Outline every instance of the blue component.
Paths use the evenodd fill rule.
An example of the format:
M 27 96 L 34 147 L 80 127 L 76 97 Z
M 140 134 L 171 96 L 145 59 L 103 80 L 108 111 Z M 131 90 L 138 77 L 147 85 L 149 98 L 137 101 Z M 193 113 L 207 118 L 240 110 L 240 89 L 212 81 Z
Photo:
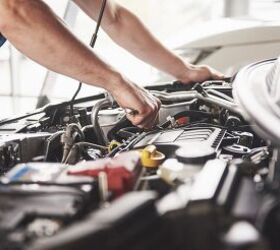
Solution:
M 25 176 L 29 176 L 27 175 L 33 174 L 31 173 L 35 171 L 30 167 L 27 165 L 25 165 L 17 171 L 14 175 L 10 177 L 10 181 L 19 181 Z
M 4 37 L 0 34 L 0 47 L 6 42 L 6 38 Z

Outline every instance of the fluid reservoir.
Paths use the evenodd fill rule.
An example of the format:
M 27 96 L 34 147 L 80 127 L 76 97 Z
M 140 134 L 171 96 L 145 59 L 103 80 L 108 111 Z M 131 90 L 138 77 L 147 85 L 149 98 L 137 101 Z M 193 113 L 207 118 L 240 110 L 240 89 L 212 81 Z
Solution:
M 176 151 L 176 157 L 179 162 L 186 164 L 199 165 L 197 166 L 203 165 L 209 160 L 215 158 L 216 156 L 216 151 L 210 146 L 202 143 L 196 144 L 197 143 L 194 143 L 185 145 L 180 148 Z
M 207 161 L 211 159 L 215 158 L 216 154 L 215 150 L 211 147 L 202 143 L 194 143 L 190 144 L 186 144 L 182 146 L 175 152 L 176 158 L 171 159 L 167 159 L 160 167 L 158 171 L 158 174 L 162 179 L 171 184 L 177 180 L 185 182 L 185 181 L 189 180 L 199 173 Z

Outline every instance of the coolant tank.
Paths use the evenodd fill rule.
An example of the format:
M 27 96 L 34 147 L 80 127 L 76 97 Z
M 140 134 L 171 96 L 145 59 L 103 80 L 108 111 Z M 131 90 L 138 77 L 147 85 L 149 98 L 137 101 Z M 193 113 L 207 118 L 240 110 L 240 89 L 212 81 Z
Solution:
M 199 165 L 204 164 L 209 160 L 215 158 L 216 154 L 216 152 L 213 148 L 208 145 L 204 145 L 203 143 L 195 144 L 197 143 L 193 143 L 191 144 L 186 144 L 177 150 L 175 154 L 178 161 L 187 164 L 195 164 Z
M 176 180 L 184 181 L 187 179 L 191 178 L 201 171 L 201 168 L 191 164 L 184 164 L 173 158 L 174 159 L 168 159 L 162 164 L 157 172 L 158 176 L 159 176 L 168 183 L 172 183 Z

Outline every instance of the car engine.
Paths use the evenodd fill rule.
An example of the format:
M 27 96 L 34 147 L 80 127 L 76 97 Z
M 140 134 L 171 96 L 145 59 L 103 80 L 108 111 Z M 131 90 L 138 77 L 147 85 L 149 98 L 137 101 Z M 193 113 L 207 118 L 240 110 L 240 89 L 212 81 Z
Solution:
M 107 92 L 69 102 L 49 105 L 30 113 L 0 121 L 0 170 L 1 174 L 0 191 L 0 249 L 36 249 L 40 250 L 85 249 L 128 249 L 132 250 L 145 249 L 280 249 L 280 243 L 278 235 L 280 225 L 279 186 L 279 150 L 255 132 L 254 126 L 245 120 L 241 108 L 233 101 L 232 86 L 234 79 L 226 79 L 222 81 L 208 81 L 201 84 L 184 85 L 178 82 L 150 85 L 145 88 L 161 100 L 162 105 L 157 126 L 148 131 L 133 126 L 126 118 L 125 113 Z M 71 112 L 71 105 L 75 106 Z

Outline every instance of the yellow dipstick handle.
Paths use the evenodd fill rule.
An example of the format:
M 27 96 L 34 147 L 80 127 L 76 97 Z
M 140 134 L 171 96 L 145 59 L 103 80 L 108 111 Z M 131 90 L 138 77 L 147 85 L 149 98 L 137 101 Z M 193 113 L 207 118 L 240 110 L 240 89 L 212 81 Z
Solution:
M 165 155 L 157 150 L 156 146 L 152 145 L 150 145 L 148 146 L 142 150 L 141 155 L 141 161 L 143 166 L 147 168 L 158 168 L 165 158 Z
M 122 144 L 114 140 L 112 141 L 111 141 L 108 147 L 109 152 L 111 152 L 117 147 L 121 145 Z

